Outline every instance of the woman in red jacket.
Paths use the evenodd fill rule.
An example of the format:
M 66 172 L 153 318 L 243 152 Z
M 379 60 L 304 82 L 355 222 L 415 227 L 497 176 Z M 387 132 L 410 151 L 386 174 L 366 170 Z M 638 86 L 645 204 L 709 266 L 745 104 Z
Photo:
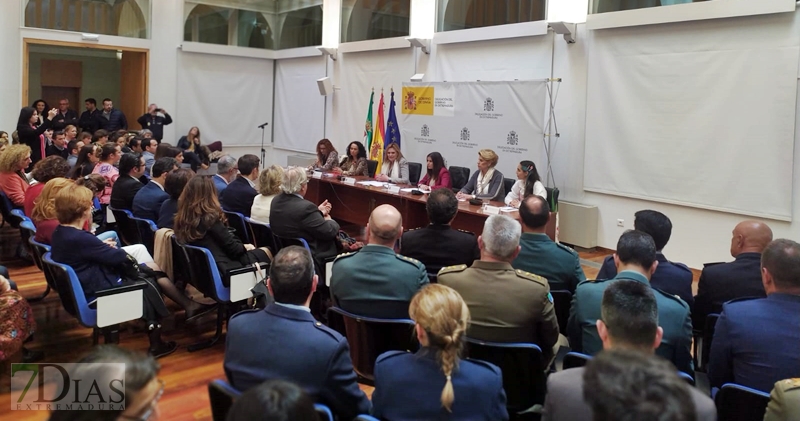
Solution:
M 441 188 L 450 188 L 452 187 L 449 170 L 445 167 L 444 160 L 441 154 L 437 152 L 433 152 L 427 155 L 427 172 L 418 185 L 419 188 L 424 191 L 429 191 Z
M 0 156 L 0 188 L 12 202 L 15 208 L 23 208 L 25 199 L 25 193 L 29 187 L 29 183 L 24 172 L 31 162 L 31 148 L 23 144 L 9 146 Z

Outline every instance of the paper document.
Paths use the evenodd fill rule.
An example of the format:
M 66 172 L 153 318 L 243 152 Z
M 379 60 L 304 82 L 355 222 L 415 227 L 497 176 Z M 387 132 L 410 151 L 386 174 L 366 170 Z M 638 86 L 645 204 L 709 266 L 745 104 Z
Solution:
M 416 188 L 401 188 L 400 191 L 402 192 L 409 193 L 413 191 L 414 190 L 419 190 Z
M 502 207 L 499 209 L 503 212 L 509 212 L 518 211 L 518 209 L 514 207 L 506 206 L 504 207 Z
M 370 181 L 361 181 L 357 182 L 357 184 L 368 185 L 366 186 L 384 187 L 388 183 L 383 182 L 368 180 Z

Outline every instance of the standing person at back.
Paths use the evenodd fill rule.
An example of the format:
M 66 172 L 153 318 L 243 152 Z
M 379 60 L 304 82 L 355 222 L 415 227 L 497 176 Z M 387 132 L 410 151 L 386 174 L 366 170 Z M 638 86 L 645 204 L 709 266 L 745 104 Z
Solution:
M 408 318 L 408 306 L 415 293 L 423 286 L 429 282 L 425 266 L 417 260 L 396 254 L 393 249 L 395 243 L 402 233 L 402 219 L 400 214 L 392 205 L 380 205 L 372 211 L 367 227 L 367 245 L 357 252 L 339 255 L 333 265 L 330 287 L 334 301 L 344 310 L 358 315 L 376 318 Z
M 137 121 L 143 129 L 147 129 L 151 131 L 152 135 L 152 139 L 156 139 L 159 144 L 163 138 L 163 126 L 171 124 L 173 120 L 169 114 L 164 109 L 160 108 L 155 104 L 150 104 L 146 113 L 137 119 Z
M 126 117 L 121 111 L 113 107 L 113 101 L 109 98 L 103 98 L 103 108 L 98 118 L 98 121 L 101 128 L 110 133 L 122 129 L 127 131 L 128 127 Z
M 430 224 L 425 227 L 409 230 L 403 234 L 400 243 L 400 254 L 421 261 L 425 266 L 429 274 L 437 274 L 442 267 L 464 264 L 469 265 L 480 257 L 480 252 L 475 234 L 465 231 L 453 229 L 450 225 L 457 215 L 458 211 L 458 201 L 451 189 L 436 189 L 431 192 L 426 203 L 426 208 Z
M 475 260 L 470 268 L 465 265 L 445 267 L 438 274 L 438 283 L 454 288 L 462 296 L 469 307 L 472 319 L 468 334 L 470 338 L 494 342 L 519 342 L 534 343 L 540 347 L 546 361 L 550 361 L 554 353 L 553 347 L 558 342 L 559 332 L 555 311 L 547 280 L 537 275 L 515 269 L 510 265 L 520 251 L 519 243 L 521 228 L 517 221 L 505 215 L 491 215 L 486 220 L 482 234 L 478 239 L 481 255 L 480 260 Z
M 247 154 L 238 159 L 238 164 L 239 174 L 220 194 L 220 200 L 222 207 L 225 211 L 242 213 L 245 216 L 250 217 L 254 199 L 258 193 L 255 187 L 255 181 L 258 180 L 260 159 L 256 156 L 251 154 Z
M 642 210 L 635 213 L 634 229 L 645 233 L 651 236 L 655 242 L 657 253 L 658 266 L 650 281 L 651 286 L 671 295 L 677 295 L 682 299 L 692 308 L 694 301 L 692 289 L 693 276 L 691 270 L 684 264 L 669 261 L 664 255 L 662 251 L 670 239 L 672 228 L 672 224 L 668 217 L 660 212 L 652 210 Z M 603 265 L 596 278 L 601 279 L 612 279 L 617 273 L 613 259 L 610 255 L 604 260 Z

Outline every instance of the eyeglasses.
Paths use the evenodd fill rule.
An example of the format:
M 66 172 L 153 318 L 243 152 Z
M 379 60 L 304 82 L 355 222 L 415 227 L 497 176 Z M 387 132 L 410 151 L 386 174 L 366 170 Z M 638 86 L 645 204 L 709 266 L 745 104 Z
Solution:
M 160 387 L 156 395 L 152 398 L 151 403 L 147 406 L 145 410 L 141 415 L 137 416 L 131 416 L 121 415 L 120 418 L 136 421 L 147 421 L 152 416 L 155 411 L 159 401 L 163 395 L 165 387 L 165 382 L 159 378 L 158 382 Z

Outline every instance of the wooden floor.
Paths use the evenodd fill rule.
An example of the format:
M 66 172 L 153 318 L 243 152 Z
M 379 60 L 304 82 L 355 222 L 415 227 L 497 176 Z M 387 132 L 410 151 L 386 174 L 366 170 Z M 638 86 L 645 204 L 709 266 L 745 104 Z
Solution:
M 222 365 L 224 353 L 224 336 L 216 346 L 190 354 L 185 348 L 214 332 L 214 316 L 209 317 L 194 325 L 186 325 L 183 321 L 183 313 L 173 305 L 174 315 L 165 321 L 165 339 L 177 341 L 180 347 L 175 353 L 159 360 L 161 365 L 160 378 L 166 382 L 165 392 L 160 402 L 162 420 L 211 420 L 211 415 L 206 385 L 213 379 L 225 377 Z M 92 348 L 91 329 L 80 326 L 75 319 L 64 311 L 57 295 L 51 292 L 44 300 L 31 304 L 39 327 L 34 341 L 28 344 L 29 349 L 45 351 L 45 362 L 64 363 L 77 361 Z M 17 231 L 6 227 L 0 230 L 0 262 L 9 268 L 11 277 L 18 285 L 23 296 L 34 297 L 41 294 L 47 286 L 43 276 L 36 267 L 27 265 L 13 258 L 19 239 Z M 6 363 L 0 382 L 0 420 L 45 420 L 49 414 L 42 412 L 10 411 L 8 368 Z M 128 323 L 126 331 L 120 334 L 120 346 L 145 352 L 149 345 L 140 323 Z M 587 278 L 591 279 L 598 273 L 600 263 L 611 251 L 604 249 L 579 250 Z M 366 393 L 371 397 L 372 387 L 362 386 Z

